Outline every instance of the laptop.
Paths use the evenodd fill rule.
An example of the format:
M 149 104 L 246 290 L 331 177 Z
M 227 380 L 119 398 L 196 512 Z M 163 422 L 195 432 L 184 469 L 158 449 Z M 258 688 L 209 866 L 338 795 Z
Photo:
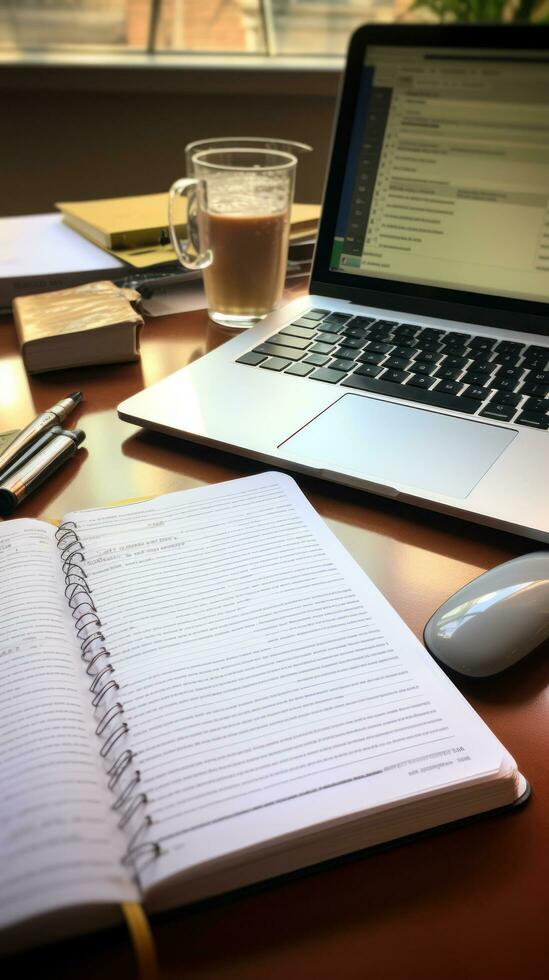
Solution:
M 122 420 L 283 467 L 549 542 L 549 34 L 549 27 L 375 25 L 361 27 L 350 40 L 309 292 L 189 366 L 123 402 L 118 411 Z

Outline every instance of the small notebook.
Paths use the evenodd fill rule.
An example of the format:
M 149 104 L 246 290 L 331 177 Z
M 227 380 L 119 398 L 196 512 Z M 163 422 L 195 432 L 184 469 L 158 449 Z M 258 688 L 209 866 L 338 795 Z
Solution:
M 143 246 L 155 246 L 169 243 L 168 220 L 168 197 L 166 193 L 134 196 L 73 202 L 62 202 L 55 204 L 62 212 L 66 223 L 97 244 L 109 250 L 125 249 Z
M 110 281 L 100 281 L 62 290 L 16 298 L 13 302 L 13 312 L 17 335 L 25 365 L 30 374 L 78 366 L 134 361 L 139 359 L 139 332 L 144 321 L 132 305 L 141 301 L 140 294 L 134 290 L 120 288 Z
M 117 920 L 118 903 L 141 901 L 153 913 L 516 802 L 528 787 L 510 756 L 311 507 L 290 477 L 271 472 L 115 508 L 68 513 L 58 528 L 36 520 L 18 519 L 0 525 L 0 596 L 2 697 L 0 919 L 3 949 L 57 937 Z

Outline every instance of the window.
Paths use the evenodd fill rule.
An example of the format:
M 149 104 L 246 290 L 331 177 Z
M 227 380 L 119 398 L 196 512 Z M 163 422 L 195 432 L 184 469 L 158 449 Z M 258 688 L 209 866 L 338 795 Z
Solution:
M 30 55 L 40 53 L 154 54 L 168 60 L 179 55 L 229 54 L 299 58 L 310 56 L 336 57 L 340 61 L 352 32 L 360 23 L 388 21 L 543 21 L 549 19 L 549 0 L 435 0 L 0 0 L 0 54 Z
M 366 21 L 392 20 L 403 15 L 412 0 L 0 0 L 0 52 L 34 53 L 39 52 L 126 53 L 191 54 L 229 53 L 245 55 L 295 56 L 339 56 L 344 53 L 350 35 L 356 26 Z

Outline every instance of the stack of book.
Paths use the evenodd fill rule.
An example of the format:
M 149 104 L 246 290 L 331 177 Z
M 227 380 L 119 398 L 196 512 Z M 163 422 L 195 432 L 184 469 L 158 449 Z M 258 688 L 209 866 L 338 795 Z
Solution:
M 167 214 L 167 193 L 89 201 L 58 203 L 61 214 L 33 215 L 0 219 L 0 251 L 3 261 L 0 277 L 0 312 L 9 312 L 12 301 L 17 297 L 63 289 L 89 282 L 108 279 L 120 285 L 138 289 L 143 295 L 158 288 L 195 280 L 200 274 L 183 268 L 177 259 L 169 238 Z M 306 276 L 310 271 L 320 214 L 320 205 L 295 203 L 292 208 L 287 278 Z M 185 234 L 185 215 L 182 211 L 181 235 Z
M 78 202 L 61 202 L 57 204 L 67 225 L 95 244 L 108 251 L 116 258 L 139 270 L 158 271 L 159 267 L 169 267 L 175 264 L 181 271 L 170 241 L 168 225 L 168 193 Z M 310 270 L 320 215 L 320 205 L 295 203 L 292 208 L 288 268 L 288 277 L 307 275 Z M 186 215 L 182 212 L 181 235 L 185 234 Z
M 320 217 L 321 207 L 315 204 L 294 204 L 292 209 L 287 274 L 288 279 L 309 275 L 311 268 Z

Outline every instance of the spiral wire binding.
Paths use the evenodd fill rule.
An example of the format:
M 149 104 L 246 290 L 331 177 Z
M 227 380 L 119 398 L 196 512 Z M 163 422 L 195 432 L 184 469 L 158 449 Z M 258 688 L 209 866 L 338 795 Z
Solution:
M 65 584 L 65 595 L 74 620 L 76 634 L 80 644 L 81 658 L 86 665 L 86 672 L 92 679 L 89 689 L 92 696 L 92 707 L 99 707 L 106 695 L 119 690 L 101 622 L 84 569 L 85 557 L 84 550 L 74 522 L 61 523 L 55 533 Z M 133 765 L 135 754 L 125 747 L 115 758 L 107 772 L 109 790 L 116 794 L 112 809 L 118 814 L 118 828 L 125 829 L 136 814 L 148 804 L 147 794 L 139 789 L 141 778 L 139 770 Z M 118 700 L 106 708 L 94 732 L 102 741 L 100 756 L 110 762 L 115 747 L 130 730 L 124 718 L 124 707 Z M 137 862 L 147 857 L 157 857 L 160 853 L 160 844 L 141 839 L 153 822 L 149 814 L 145 813 L 141 822 L 129 840 L 122 864 L 136 869 Z M 121 790 L 117 787 L 122 777 L 131 766 L 129 782 Z

